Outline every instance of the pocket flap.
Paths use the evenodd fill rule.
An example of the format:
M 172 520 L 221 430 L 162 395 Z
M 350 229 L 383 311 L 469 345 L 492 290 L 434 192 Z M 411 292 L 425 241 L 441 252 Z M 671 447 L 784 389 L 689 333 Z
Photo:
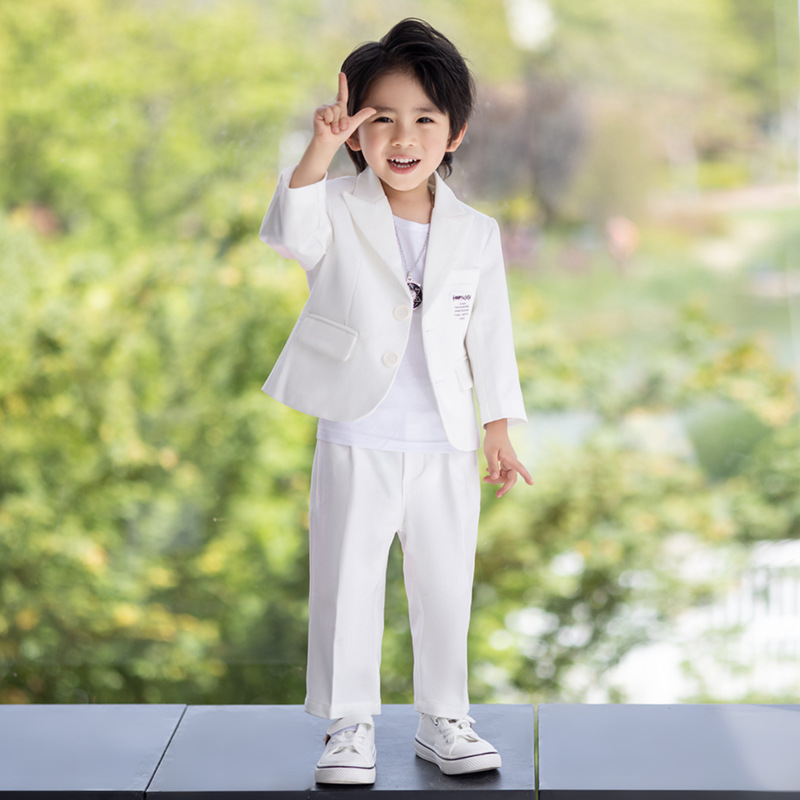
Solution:
M 351 356 L 358 337 L 357 331 L 332 320 L 309 313 L 302 321 L 296 333 L 296 340 L 322 354 L 341 361 L 347 361 Z

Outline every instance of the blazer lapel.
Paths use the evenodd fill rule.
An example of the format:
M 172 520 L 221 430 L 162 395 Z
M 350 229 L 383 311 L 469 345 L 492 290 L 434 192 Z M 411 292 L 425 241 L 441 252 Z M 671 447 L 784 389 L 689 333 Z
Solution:
M 465 237 L 464 223 L 467 212 L 440 176 L 435 172 L 435 200 L 431 220 L 431 228 L 425 267 L 423 291 L 423 313 L 432 307 L 433 302 L 442 289 L 453 267 L 460 259 Z
M 445 284 L 450 271 L 460 258 L 465 237 L 464 218 L 467 213 L 460 202 L 438 174 L 434 172 L 435 186 L 435 196 L 425 268 L 423 286 L 423 314 L 429 308 Z M 389 203 L 379 179 L 371 169 L 367 168 L 358 175 L 353 193 L 342 195 L 358 230 L 375 255 L 377 261 L 384 264 L 405 288 L 405 276 Z
M 367 168 L 358 175 L 352 194 L 342 195 L 350 211 L 355 224 L 363 238 L 372 250 L 377 261 L 384 264 L 405 288 L 404 273 L 389 203 L 379 179 L 371 169 Z

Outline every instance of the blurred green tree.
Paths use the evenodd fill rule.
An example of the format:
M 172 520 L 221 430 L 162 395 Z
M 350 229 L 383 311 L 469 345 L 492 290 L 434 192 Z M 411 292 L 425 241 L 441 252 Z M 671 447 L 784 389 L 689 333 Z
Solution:
M 108 0 L 87 0 L 78 4 L 63 0 L 42 0 L 36 3 L 0 3 L 0 80 L 5 88 L 0 99 L 0 160 L 8 178 L 0 186 L 0 205 L 6 208 L 35 205 L 52 210 L 60 227 L 85 244 L 124 250 L 146 241 L 191 237 L 233 239 L 251 235 L 261 209 L 263 176 L 276 161 L 280 130 L 298 98 L 298 86 L 313 81 L 322 64 L 308 57 L 313 47 L 300 33 L 312 20 L 308 3 L 279 0 L 265 4 L 244 0 L 190 7 L 174 1 L 156 4 L 118 3 Z
M 0 411 L 4 435 L 0 441 L 0 654 L 20 680 L 4 679 L 3 699 L 20 696 L 66 702 L 83 696 L 106 701 L 123 691 L 132 701 L 200 696 L 223 683 L 230 694 L 280 701 L 302 684 L 305 590 L 304 496 L 312 436 L 309 420 L 262 401 L 257 389 L 303 298 L 304 282 L 255 245 L 230 253 L 223 264 L 205 247 L 164 245 L 116 264 L 112 282 L 100 256 L 78 258 L 54 272 L 29 236 L 2 225 L 2 286 L 17 286 L 2 322 Z M 246 682 L 227 673 L 258 662 L 261 675 Z

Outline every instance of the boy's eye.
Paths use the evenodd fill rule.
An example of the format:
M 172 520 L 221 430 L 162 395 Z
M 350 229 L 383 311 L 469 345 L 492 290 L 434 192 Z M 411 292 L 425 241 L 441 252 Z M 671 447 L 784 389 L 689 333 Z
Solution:
M 427 117 L 421 117 L 418 121 L 418 122 L 423 123 L 431 123 L 435 121 L 431 118 Z
M 379 116 L 374 119 L 374 122 L 389 122 L 391 121 L 389 117 L 383 116 Z

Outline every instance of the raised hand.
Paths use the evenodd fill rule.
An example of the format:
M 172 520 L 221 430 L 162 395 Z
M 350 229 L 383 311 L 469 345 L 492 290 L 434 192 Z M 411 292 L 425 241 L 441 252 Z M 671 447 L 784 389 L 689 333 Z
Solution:
M 346 73 L 340 72 L 338 78 L 339 82 L 337 95 L 334 103 L 317 108 L 314 117 L 314 136 L 324 140 L 333 139 L 338 144 L 343 143 L 368 118 L 376 113 L 374 109 L 369 107 L 359 110 L 354 116 L 350 117 L 347 110 L 349 94 Z
M 290 188 L 297 188 L 318 182 L 324 177 L 336 151 L 357 129 L 364 121 L 376 113 L 375 109 L 370 107 L 361 109 L 354 116 L 349 116 L 347 111 L 348 95 L 347 79 L 344 73 L 339 73 L 339 86 L 335 102 L 318 108 L 315 112 L 313 120 L 313 137 L 306 151 L 294 172 L 290 181 Z

